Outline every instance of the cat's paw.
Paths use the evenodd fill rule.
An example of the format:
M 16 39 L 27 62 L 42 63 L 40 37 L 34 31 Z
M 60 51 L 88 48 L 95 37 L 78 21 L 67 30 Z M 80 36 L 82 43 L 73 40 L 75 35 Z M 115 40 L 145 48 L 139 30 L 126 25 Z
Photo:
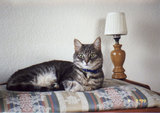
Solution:
M 71 87 L 72 89 L 73 83 L 72 81 L 71 81 L 63 81 L 63 84 L 65 91 L 70 91 Z
M 85 91 L 91 91 L 93 89 L 90 87 L 85 87 Z

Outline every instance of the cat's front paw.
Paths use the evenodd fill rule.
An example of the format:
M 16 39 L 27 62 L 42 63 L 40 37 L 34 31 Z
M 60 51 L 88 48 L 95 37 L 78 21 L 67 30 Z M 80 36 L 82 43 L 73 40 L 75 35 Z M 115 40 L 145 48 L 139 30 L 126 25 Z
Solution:
M 67 81 L 63 81 L 63 85 L 65 89 L 65 91 L 70 91 L 75 92 L 80 91 L 84 91 L 83 87 L 76 81 L 66 80 Z
M 89 87 L 84 90 L 86 91 L 91 91 L 92 89 L 93 88 Z
M 65 91 L 70 91 L 73 85 L 72 81 L 66 80 L 62 82 L 64 83 L 63 84 Z

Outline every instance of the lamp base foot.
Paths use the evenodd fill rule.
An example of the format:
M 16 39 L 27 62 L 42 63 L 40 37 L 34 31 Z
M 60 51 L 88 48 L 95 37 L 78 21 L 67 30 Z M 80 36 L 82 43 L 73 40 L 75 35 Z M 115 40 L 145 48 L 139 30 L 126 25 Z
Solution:
M 113 79 L 126 79 L 127 77 L 125 73 L 114 73 L 112 76 Z

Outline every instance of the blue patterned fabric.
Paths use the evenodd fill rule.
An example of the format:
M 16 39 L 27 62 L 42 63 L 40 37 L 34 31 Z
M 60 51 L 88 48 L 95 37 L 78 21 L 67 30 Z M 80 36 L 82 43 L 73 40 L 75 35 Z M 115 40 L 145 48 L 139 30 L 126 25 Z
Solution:
M 105 79 L 103 88 L 97 90 L 85 92 L 68 92 L 64 91 L 46 92 L 15 92 L 3 90 L 0 90 L 0 112 L 15 112 L 19 113 L 24 112 L 35 112 L 39 113 L 39 112 L 43 113 L 50 112 L 71 112 L 98 111 L 103 111 L 115 109 L 122 109 L 137 108 L 156 107 L 154 106 L 160 107 L 160 96 L 159 96 L 153 92 L 147 89 L 133 85 L 121 81 L 115 80 L 106 80 Z

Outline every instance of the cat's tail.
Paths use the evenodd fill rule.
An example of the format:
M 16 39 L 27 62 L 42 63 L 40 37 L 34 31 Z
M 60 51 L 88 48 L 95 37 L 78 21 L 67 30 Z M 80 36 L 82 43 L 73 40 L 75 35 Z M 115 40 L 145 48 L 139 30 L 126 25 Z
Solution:
M 7 82 L 3 83 L 0 83 L 0 85 L 7 85 Z
M 7 88 L 6 86 L 7 90 L 14 91 L 30 91 L 35 92 L 39 91 L 42 92 L 51 91 L 51 89 L 47 87 L 36 86 L 32 84 L 25 84 L 27 85 L 23 84 L 11 85 L 7 84 Z
M 7 90 L 16 91 L 39 91 L 39 88 L 38 88 L 31 84 L 26 84 L 28 85 L 22 84 L 14 84 L 16 85 L 7 84 L 6 90 L 7 88 Z

